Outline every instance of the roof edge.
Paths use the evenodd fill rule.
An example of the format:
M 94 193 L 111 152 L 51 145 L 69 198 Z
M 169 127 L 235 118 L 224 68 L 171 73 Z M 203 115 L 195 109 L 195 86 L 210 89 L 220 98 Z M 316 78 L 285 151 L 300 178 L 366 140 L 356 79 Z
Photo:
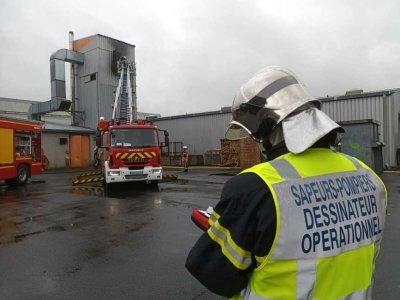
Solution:
M 317 98 L 319 100 L 323 102 L 328 101 L 343 100 L 361 98 L 375 97 L 377 96 L 390 95 L 392 94 L 400 91 L 400 88 L 394 88 L 392 89 L 388 89 L 377 91 L 363 92 L 358 94 L 344 95 L 332 96 Z
M 121 40 L 119 40 L 115 38 L 110 37 L 99 33 L 95 34 L 84 37 L 77 39 L 73 40 L 75 41 L 73 42 L 83 40 L 89 38 L 93 38 L 97 36 L 105 37 L 106 38 L 122 43 L 130 46 L 136 48 L 136 46 L 132 44 L 125 42 Z

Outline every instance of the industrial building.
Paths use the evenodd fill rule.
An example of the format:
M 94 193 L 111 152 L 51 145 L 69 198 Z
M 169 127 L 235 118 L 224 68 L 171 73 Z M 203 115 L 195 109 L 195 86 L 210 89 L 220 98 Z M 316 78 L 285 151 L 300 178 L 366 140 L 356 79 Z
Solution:
M 352 91 L 341 96 L 320 98 L 322 105 L 322 110 L 345 128 L 347 132 L 342 142 L 342 150 L 356 156 L 365 161 L 376 170 L 386 167 L 396 167 L 400 165 L 399 158 L 400 138 L 399 133 L 400 89 L 392 89 L 372 92 Z M 231 119 L 230 108 L 222 108 L 221 110 L 202 113 L 181 115 L 154 119 L 153 123 L 160 128 L 168 130 L 170 137 L 170 142 L 180 142 L 189 147 L 191 155 L 203 155 L 208 150 L 221 148 L 220 140 L 224 138 L 225 131 Z M 354 129 L 357 124 L 357 130 Z
M 116 62 L 123 57 L 135 67 L 135 46 L 103 35 L 98 34 L 75 40 L 71 31 L 69 49 L 59 49 L 50 56 L 51 100 L 44 102 L 0 98 L 0 113 L 10 117 L 21 117 L 44 121 L 45 131 L 44 147 L 49 156 L 52 167 L 77 166 L 85 166 L 90 159 L 94 145 L 94 133 L 100 117 L 110 120 L 119 78 Z M 376 170 L 386 167 L 396 167 L 400 165 L 399 117 L 400 111 L 400 88 L 370 92 L 352 90 L 341 96 L 320 98 L 323 110 L 348 131 L 343 139 L 341 147 L 342 151 L 353 155 L 365 161 Z M 129 75 L 132 88 L 133 115 L 143 118 L 150 115 L 153 123 L 160 129 L 168 131 L 170 144 L 168 155 L 179 157 L 182 145 L 188 146 L 191 156 L 201 158 L 207 153 L 221 150 L 221 143 L 231 119 L 230 106 L 215 111 L 166 117 L 160 117 L 160 114 L 137 113 L 136 86 L 136 70 Z M 71 100 L 66 97 L 65 62 L 71 63 Z M 67 164 L 63 156 L 73 148 L 81 149 L 81 163 L 70 160 Z M 197 159 L 198 164 L 204 163 L 204 159 Z M 176 162 L 180 160 L 169 160 Z
M 71 31 L 69 49 L 60 49 L 54 52 L 50 57 L 51 101 L 35 101 L 5 98 L 0 98 L 0 114 L 9 117 L 39 120 L 43 122 L 44 129 L 43 134 L 43 148 L 50 162 L 50 168 L 70 167 L 88 167 L 91 163 L 93 150 L 95 143 L 94 137 L 100 115 L 111 120 L 112 109 L 119 78 L 117 71 L 117 61 L 123 56 L 135 66 L 135 46 L 115 39 L 98 34 L 75 40 Z M 71 71 L 71 99 L 67 99 L 66 94 L 65 63 L 70 63 Z M 133 111 L 137 114 L 136 101 L 136 75 L 134 71 L 130 77 L 132 83 Z M 142 118 L 150 114 L 138 113 Z
M 49 160 L 49 168 L 80 167 L 88 167 L 91 163 L 91 154 L 93 151 L 95 131 L 91 129 L 77 126 L 71 126 L 71 116 L 69 112 L 57 111 L 49 113 L 43 115 L 41 120 L 43 124 L 42 145 L 45 154 Z M 0 115 L 12 118 L 29 119 L 28 111 L 32 105 L 37 103 L 37 101 L 5 98 L 0 97 Z
M 72 99 L 72 109 L 74 116 L 74 124 L 95 129 L 97 126 L 99 118 L 103 117 L 107 120 L 111 120 L 112 108 L 119 79 L 119 75 L 117 72 L 117 61 L 123 56 L 135 66 L 135 46 L 103 35 L 98 34 L 73 41 L 73 52 L 83 53 L 83 59 L 84 63 L 80 65 L 76 64 L 73 67 L 71 101 Z M 132 72 L 130 80 L 132 85 L 133 115 L 137 114 L 136 95 L 136 73 Z
M 345 122 L 343 126 L 346 128 L 351 122 L 356 123 L 365 120 L 370 120 L 370 123 L 375 123 L 378 130 L 378 134 L 375 139 L 375 143 L 383 143 L 383 163 L 388 166 L 392 167 L 396 167 L 400 165 L 399 148 L 400 150 L 400 134 L 399 130 L 400 118 L 400 88 L 369 92 L 357 91 L 351 91 L 341 96 L 321 98 L 322 104 L 322 110 L 325 112 L 337 122 Z M 359 135 L 355 133 L 352 137 L 353 141 L 364 146 L 359 149 L 380 146 L 379 144 L 371 145 L 366 145 Z M 348 153 L 357 156 L 356 153 Z M 371 135 L 375 134 L 371 131 Z
M 157 118 L 151 121 L 160 128 L 169 131 L 170 143 L 181 142 L 189 148 L 191 155 L 203 155 L 208 150 L 221 148 L 220 139 L 224 138 L 226 128 L 227 128 L 231 120 L 231 111 L 229 107 L 216 111 L 181 115 Z

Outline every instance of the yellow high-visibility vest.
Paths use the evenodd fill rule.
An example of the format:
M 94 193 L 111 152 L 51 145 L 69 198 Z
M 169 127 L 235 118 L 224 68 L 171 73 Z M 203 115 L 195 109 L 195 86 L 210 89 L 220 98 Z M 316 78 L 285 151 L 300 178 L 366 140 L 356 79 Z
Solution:
M 276 208 L 277 224 L 275 239 L 269 254 L 265 257 L 256 257 L 258 266 L 250 276 L 248 286 L 235 299 L 371 299 L 374 268 L 374 263 L 380 247 L 385 220 L 387 201 L 387 192 L 381 179 L 367 166 L 355 158 L 327 149 L 314 148 L 297 155 L 287 153 L 270 162 L 260 164 L 243 171 L 255 173 L 263 179 L 272 193 Z

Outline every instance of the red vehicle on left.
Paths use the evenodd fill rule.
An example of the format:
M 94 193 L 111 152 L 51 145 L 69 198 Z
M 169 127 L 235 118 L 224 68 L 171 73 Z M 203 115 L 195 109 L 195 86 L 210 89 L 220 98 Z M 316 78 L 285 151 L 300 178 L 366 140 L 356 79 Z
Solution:
M 0 180 L 4 180 L 7 185 L 24 185 L 31 175 L 40 174 L 43 170 L 43 165 L 42 161 L 44 156 L 41 144 L 42 125 L 38 122 L 24 120 L 11 118 L 0 116 Z

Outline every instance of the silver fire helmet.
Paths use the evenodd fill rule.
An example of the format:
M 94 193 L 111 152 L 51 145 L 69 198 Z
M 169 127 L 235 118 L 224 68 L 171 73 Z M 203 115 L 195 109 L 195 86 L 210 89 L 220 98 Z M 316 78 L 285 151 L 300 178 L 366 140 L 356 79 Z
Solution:
M 262 142 L 264 138 L 268 138 L 277 125 L 290 116 L 294 118 L 296 113 L 313 108 L 319 110 L 321 105 L 320 101 L 310 95 L 302 82 L 289 70 L 285 68 L 277 66 L 270 66 L 261 70 L 248 81 L 240 87 L 239 93 L 235 97 L 232 107 L 232 121 L 226 132 L 226 139 L 239 139 L 251 136 L 256 142 Z M 283 126 L 284 135 L 286 144 L 292 145 L 297 143 L 304 144 L 301 140 L 305 136 L 294 136 L 286 131 L 287 126 Z M 314 122 L 315 126 L 319 126 L 321 122 L 315 122 L 316 118 L 322 117 L 322 115 L 315 113 L 302 118 L 308 125 L 312 127 L 309 123 Z M 298 149 L 304 150 L 312 145 L 303 145 L 295 148 L 297 149 L 292 153 L 299 153 Z M 327 126 L 323 131 L 325 136 L 328 127 L 331 130 L 340 126 L 331 120 L 336 126 Z M 315 136 L 306 140 L 310 141 L 315 140 Z M 297 126 L 302 126 L 302 123 L 297 122 Z M 288 143 L 288 137 L 292 140 Z M 317 133 L 319 139 L 321 135 Z

